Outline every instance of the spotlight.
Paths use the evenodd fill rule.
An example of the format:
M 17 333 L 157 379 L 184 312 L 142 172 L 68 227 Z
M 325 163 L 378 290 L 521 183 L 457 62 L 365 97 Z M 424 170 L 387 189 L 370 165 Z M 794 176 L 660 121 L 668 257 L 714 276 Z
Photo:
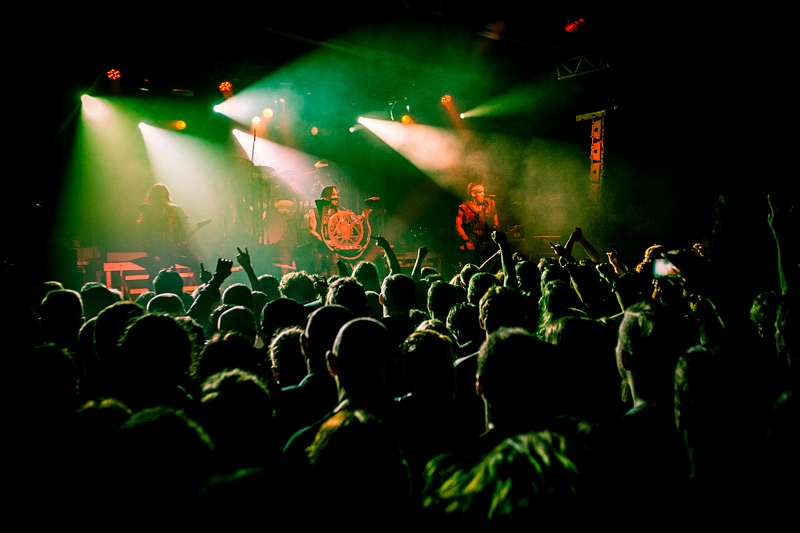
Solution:
M 117 80 L 121 78 L 121 72 L 115 69 L 112 69 L 107 72 L 107 77 L 112 80 Z

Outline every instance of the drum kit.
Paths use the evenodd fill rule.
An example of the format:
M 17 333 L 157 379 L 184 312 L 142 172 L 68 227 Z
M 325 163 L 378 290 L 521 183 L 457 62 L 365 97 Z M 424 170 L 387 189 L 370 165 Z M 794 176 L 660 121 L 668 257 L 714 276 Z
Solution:
M 236 240 L 245 239 L 253 244 L 279 245 L 294 247 L 305 243 L 308 210 L 314 207 L 314 199 L 319 198 L 323 188 L 328 185 L 339 185 L 329 170 L 330 162 L 324 159 L 317 161 L 310 171 L 287 170 L 279 173 L 272 167 L 255 165 L 247 158 L 237 158 L 230 180 L 225 208 L 228 212 L 225 234 L 235 235 Z M 351 254 L 360 250 L 362 241 L 369 241 L 359 218 L 349 211 L 343 211 L 334 225 L 336 231 L 332 232 L 331 242 L 324 243 L 333 251 L 348 250 Z

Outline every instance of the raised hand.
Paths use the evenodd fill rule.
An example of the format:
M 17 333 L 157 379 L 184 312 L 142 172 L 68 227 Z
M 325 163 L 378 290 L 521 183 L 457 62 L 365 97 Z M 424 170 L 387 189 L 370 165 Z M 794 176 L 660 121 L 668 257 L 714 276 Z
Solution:
M 212 272 L 211 272 L 205 268 L 203 263 L 201 261 L 200 266 L 200 274 L 199 274 L 201 282 L 204 284 L 209 282 L 213 276 Z
M 226 279 L 231 275 L 233 266 L 233 261 L 228 259 L 223 258 L 219 257 L 217 261 L 216 269 L 213 277 L 217 280 L 222 281 Z
M 555 243 L 551 242 L 549 244 L 556 254 L 560 257 L 564 257 L 566 254 L 566 250 L 564 246 L 559 243 Z
M 237 249 L 238 254 L 236 257 L 238 263 L 246 270 L 252 267 L 250 255 L 246 246 L 243 252 L 238 246 Z
M 508 243 L 507 236 L 504 232 L 497 230 L 492 232 L 491 237 L 494 243 L 498 245 L 498 246 L 502 246 Z
M 388 242 L 384 237 L 380 236 L 379 236 L 374 237 L 377 246 L 379 246 L 385 249 L 390 248 L 390 244 Z

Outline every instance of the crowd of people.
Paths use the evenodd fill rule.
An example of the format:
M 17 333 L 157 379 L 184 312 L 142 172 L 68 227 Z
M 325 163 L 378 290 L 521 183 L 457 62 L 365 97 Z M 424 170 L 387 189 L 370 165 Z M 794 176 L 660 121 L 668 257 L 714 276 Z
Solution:
M 390 271 L 384 276 L 373 261 L 337 262 L 334 274 L 293 271 L 280 277 L 259 273 L 246 247 L 199 274 L 202 285 L 188 294 L 178 273 L 168 267 L 158 272 L 149 291 L 133 299 L 96 281 L 75 290 L 58 280 L 43 280 L 24 294 L 10 316 L 6 379 L 8 395 L 7 468 L 12 505 L 31 524 L 71 524 L 94 530 L 130 526 L 290 527 L 400 530 L 418 526 L 489 530 L 530 529 L 543 524 L 569 527 L 590 525 L 735 524 L 754 517 L 763 524 L 790 517 L 798 497 L 798 464 L 796 258 L 792 213 L 775 209 L 768 220 L 778 250 L 774 287 L 741 304 L 717 276 L 714 243 L 688 243 L 685 249 L 669 250 L 657 244 L 627 257 L 617 251 L 599 252 L 581 228 L 553 247 L 554 256 L 535 261 L 515 256 L 503 231 L 490 231 L 493 250 L 481 264 L 468 263 L 451 279 L 424 263 L 428 248 L 420 247 L 412 270 L 402 268 L 385 238 L 374 238 Z M 674 276 L 661 278 L 652 268 L 657 259 L 670 260 Z M 243 268 L 249 283 L 230 282 L 234 264 Z

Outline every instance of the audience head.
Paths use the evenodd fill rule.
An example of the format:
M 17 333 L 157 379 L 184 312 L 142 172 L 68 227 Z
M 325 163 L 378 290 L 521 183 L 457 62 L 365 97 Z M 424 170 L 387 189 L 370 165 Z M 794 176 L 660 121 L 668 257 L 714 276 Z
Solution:
M 267 383 L 257 374 L 238 367 L 234 367 L 210 375 L 203 380 L 201 387 L 201 400 L 199 420 L 214 442 L 215 450 L 226 470 L 248 467 L 271 467 L 277 455 L 277 443 L 274 416 L 275 405 Z
M 376 265 L 369 261 L 360 261 L 353 269 L 352 276 L 361 283 L 365 290 L 380 293 L 381 289 L 381 280 Z
M 252 290 L 253 306 L 252 310 L 256 318 L 260 319 L 262 308 L 271 300 L 263 291 L 254 290 L 253 292 Z
M 261 321 L 261 335 L 264 342 L 267 346 L 271 341 L 272 337 L 280 330 L 289 327 L 296 326 L 305 327 L 308 319 L 309 311 L 300 301 L 289 298 L 282 297 L 267 303 L 262 310 Z
M 263 378 L 263 371 L 257 349 L 249 340 L 242 336 L 234 333 L 225 335 L 215 335 L 203 346 L 198 355 L 193 361 L 190 372 L 195 379 L 201 382 L 213 374 L 238 368 L 259 375 Z
M 118 469 L 117 484 L 102 489 L 118 491 L 124 504 L 136 510 L 136 520 L 166 519 L 171 520 L 184 515 L 186 506 L 192 503 L 203 482 L 213 471 L 214 446 L 209 436 L 201 426 L 184 411 L 163 404 L 135 411 L 120 427 L 114 440 L 116 456 L 114 464 Z M 155 502 L 170 502 L 170 506 L 154 505 Z
M 263 274 L 258 276 L 260 288 L 266 295 L 269 301 L 281 297 L 280 290 L 279 291 L 280 280 L 275 276 L 271 274 Z
M 350 276 L 347 276 L 338 278 L 331 283 L 328 288 L 325 304 L 327 305 L 338 304 L 348 308 L 357 316 L 364 317 L 369 316 L 369 307 L 364 287 L 358 280 Z
M 234 305 L 220 314 L 217 324 L 217 331 L 221 334 L 234 333 L 243 337 L 248 340 L 251 344 L 255 345 L 257 338 L 257 329 L 254 314 L 250 308 L 240 305 Z
M 342 326 L 355 317 L 351 310 L 341 305 L 326 305 L 315 310 L 309 315 L 302 340 L 303 344 L 303 351 L 307 359 L 308 369 L 311 372 L 327 371 L 325 360 L 326 353 L 331 349 L 338 333 Z
M 431 317 L 445 321 L 451 308 L 459 302 L 462 301 L 460 288 L 445 281 L 439 280 L 430 285 L 427 296 L 427 307 Z
M 254 311 L 253 295 L 250 287 L 243 283 L 234 283 L 230 285 L 223 291 L 221 299 L 222 303 L 227 305 L 242 306 Z
M 40 323 L 45 340 L 69 351 L 74 351 L 77 345 L 80 330 L 84 321 L 84 312 L 80 295 L 77 291 L 70 289 L 58 289 L 47 292 L 41 303 L 39 313 Z
M 467 263 L 463 265 L 463 266 L 458 275 L 458 283 L 464 290 L 468 289 L 472 276 L 480 271 L 480 267 L 472 263 Z
M 191 368 L 193 347 L 187 331 L 175 318 L 168 315 L 146 314 L 134 320 L 127 329 L 120 342 L 120 371 L 129 386 L 128 392 L 136 395 L 138 399 L 147 402 L 154 398 L 151 394 L 157 395 L 168 389 L 175 389 L 184 384 Z M 120 398 L 133 409 L 141 408 L 141 404 L 135 403 L 133 399 Z
M 52 280 L 40 283 L 32 289 L 30 299 L 30 304 L 36 315 L 38 318 L 40 315 L 40 311 L 41 303 L 49 291 L 56 290 L 65 289 L 64 285 L 60 282 Z
M 184 291 L 184 282 L 179 272 L 172 267 L 169 268 L 160 270 L 154 278 L 152 283 L 154 292 L 158 295 L 168 293 L 179 295 Z
M 501 327 L 521 327 L 531 329 L 533 310 L 527 298 L 518 290 L 500 285 L 496 285 L 489 288 L 479 301 L 479 320 L 488 335 Z
M 331 374 L 335 377 L 341 399 L 348 398 L 352 400 L 370 402 L 381 402 L 390 400 L 389 383 L 392 348 L 388 329 L 380 321 L 366 317 L 359 317 L 349 321 L 341 327 L 327 356 L 328 367 Z
M 410 334 L 402 346 L 402 367 L 415 395 L 428 397 L 433 396 L 445 399 L 452 399 L 455 392 L 455 354 L 453 342 L 449 337 L 439 332 L 429 329 L 415 331 Z
M 639 400 L 655 403 L 672 402 L 673 394 L 674 371 L 680 354 L 692 344 L 692 334 L 680 313 L 673 306 L 654 300 L 645 300 L 628 307 L 625 311 L 620 324 L 616 352 L 617 367 L 620 374 L 629 386 L 635 402 Z
M 499 284 L 498 279 L 493 275 L 487 272 L 477 272 L 470 278 L 470 282 L 467 291 L 467 301 L 471 303 L 478 304 L 483 295 L 487 292 L 489 288 Z
M 284 387 L 299 384 L 308 373 L 302 350 L 302 338 L 305 330 L 298 325 L 280 330 L 274 335 L 269 346 L 269 356 L 273 376 L 276 382 L 280 387 Z
M 453 306 L 448 314 L 446 324 L 448 328 L 452 333 L 459 344 L 464 344 L 471 340 L 483 340 L 485 334 L 480 325 L 479 310 L 477 305 L 469 302 L 460 302 Z
M 114 303 L 122 300 L 121 294 L 117 291 L 110 289 L 102 283 L 96 282 L 87 282 L 81 288 L 80 293 L 83 306 L 84 318 L 85 321 L 95 317 L 100 311 Z
M 544 429 L 536 425 L 545 424 L 561 413 L 563 386 L 558 376 L 563 377 L 559 354 L 555 347 L 539 339 L 527 330 L 519 327 L 502 327 L 490 334 L 481 346 L 478 355 L 477 388 L 486 405 L 487 421 L 501 426 L 523 424 L 534 429 Z
M 294 300 L 302 304 L 311 302 L 317 299 L 317 292 L 313 278 L 306 271 L 293 271 L 283 275 L 279 284 L 279 291 L 282 297 Z
M 417 296 L 417 289 L 416 284 L 410 276 L 403 274 L 392 274 L 383 279 L 381 294 L 381 302 L 384 308 L 384 315 L 391 315 L 393 314 L 405 316 L 416 306 Z
M 147 313 L 152 314 L 163 314 L 178 317 L 186 314 L 183 301 L 176 293 L 163 293 L 154 295 L 148 302 L 146 308 Z

